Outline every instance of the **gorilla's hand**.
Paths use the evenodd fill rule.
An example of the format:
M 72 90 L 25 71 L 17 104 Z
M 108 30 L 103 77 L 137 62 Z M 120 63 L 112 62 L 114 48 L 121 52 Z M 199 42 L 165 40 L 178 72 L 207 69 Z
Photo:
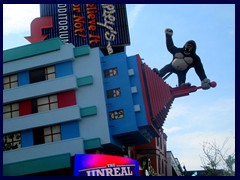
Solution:
M 207 78 L 205 78 L 201 83 L 202 89 L 207 90 L 205 89 L 209 89 L 211 87 L 210 82 L 211 81 Z
M 165 28 L 165 34 L 172 36 L 173 34 L 173 30 L 171 28 L 167 28 L 166 30 Z

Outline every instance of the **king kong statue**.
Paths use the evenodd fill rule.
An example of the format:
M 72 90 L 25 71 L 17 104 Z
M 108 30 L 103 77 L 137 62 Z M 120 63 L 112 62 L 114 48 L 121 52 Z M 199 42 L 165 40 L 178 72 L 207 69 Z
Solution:
M 172 38 L 173 32 L 173 30 L 169 28 L 168 27 L 165 31 L 166 39 L 166 45 L 169 52 L 173 55 L 173 59 L 170 64 L 168 64 L 161 69 L 159 70 L 156 68 L 153 69 L 159 76 L 163 78 L 167 73 L 173 73 L 177 74 L 178 78 L 178 85 L 181 86 L 185 84 L 191 85 L 189 83 L 185 83 L 186 79 L 186 75 L 189 69 L 193 67 L 201 82 L 202 89 L 209 89 L 210 87 L 210 81 L 207 77 L 204 70 L 200 57 L 196 54 L 196 46 L 197 48 L 195 41 L 191 40 L 187 41 L 183 47 L 181 48 L 176 47 L 173 42 Z

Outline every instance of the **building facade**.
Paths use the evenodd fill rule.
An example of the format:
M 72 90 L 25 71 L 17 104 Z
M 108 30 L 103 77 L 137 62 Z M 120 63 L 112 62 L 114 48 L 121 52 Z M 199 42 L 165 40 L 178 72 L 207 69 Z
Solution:
M 184 171 L 178 159 L 174 157 L 173 153 L 171 151 L 167 151 L 167 176 L 182 176 L 184 175 Z
M 139 161 L 140 165 L 140 171 L 142 176 L 166 176 L 167 174 L 167 161 L 166 157 L 167 147 L 167 135 L 162 131 L 160 131 L 160 136 L 151 139 L 150 143 L 143 144 L 132 147 L 131 146 L 133 154 L 131 158 L 137 159 Z
M 88 46 L 74 48 L 72 44 L 64 44 L 57 38 L 5 51 L 4 54 L 3 75 L 4 73 L 3 110 L 4 156 L 3 160 L 4 166 L 4 173 L 16 175 L 21 174 L 29 174 L 39 172 L 71 167 L 71 157 L 77 153 L 83 153 L 86 151 L 102 144 L 108 144 L 110 140 L 107 123 L 107 116 L 105 106 L 104 88 L 102 82 L 101 69 L 99 50 L 90 50 Z M 18 168 L 20 164 L 24 169 Z M 93 68 L 85 68 L 91 65 Z M 106 131 L 100 131 L 100 129 L 106 129 Z M 39 168 L 39 161 L 42 165 Z M 57 157 L 57 162 L 53 159 Z M 92 133 L 88 133 L 90 129 Z
M 170 87 L 159 78 L 146 64 L 142 63 L 139 55 L 127 57 L 125 52 L 104 56 L 98 48 L 90 48 L 86 46 L 75 47 L 71 44 L 64 44 L 59 37 L 7 50 L 3 54 L 3 142 L 3 175 L 47 175 L 51 174 L 60 175 L 73 175 L 74 158 L 75 154 L 102 153 L 116 155 L 124 155 L 123 148 L 148 143 L 154 138 L 160 136 L 159 129 L 163 124 L 173 99 L 169 91 Z

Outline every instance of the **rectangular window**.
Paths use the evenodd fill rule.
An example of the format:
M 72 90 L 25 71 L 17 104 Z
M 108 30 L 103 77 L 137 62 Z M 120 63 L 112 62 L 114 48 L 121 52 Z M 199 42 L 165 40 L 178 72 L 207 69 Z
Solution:
M 3 151 L 6 151 L 16 149 L 21 148 L 21 134 L 19 133 L 13 133 L 11 134 L 7 134 L 3 136 Z
M 53 95 L 49 96 L 40 98 L 37 99 L 37 106 L 38 108 L 37 107 L 38 112 L 48 111 L 53 109 L 57 109 L 58 107 L 57 95 Z
M 31 102 L 31 107 L 32 113 L 37 113 L 38 112 L 37 99 L 32 99 Z
M 51 79 L 55 79 L 55 66 L 50 66 L 48 67 L 40 68 L 32 70 L 29 73 L 30 79 L 30 83 L 34 83 L 47 80 Z
M 161 159 L 160 155 L 159 157 L 158 155 L 158 161 L 157 159 L 158 163 L 158 173 L 161 174 L 162 172 Z
M 55 125 L 47 127 L 35 128 L 33 131 L 34 141 L 34 145 L 42 144 L 51 142 L 60 141 L 61 139 L 61 132 L 60 125 Z
M 114 68 L 104 70 L 104 76 L 105 78 L 110 77 L 117 76 L 118 74 L 118 70 L 116 67 Z
M 55 68 L 55 66 L 49 66 L 51 67 L 46 67 L 45 70 L 45 76 L 46 80 L 53 79 L 57 78 L 56 77 Z
M 3 108 L 3 119 L 7 119 L 17 117 L 19 116 L 19 104 L 17 103 L 13 103 L 15 104 L 4 105 Z
M 44 139 L 45 143 L 59 141 L 61 140 L 61 135 L 60 126 L 58 125 L 53 126 L 44 128 Z
M 121 110 L 117 110 L 109 112 L 109 114 L 110 120 L 114 120 L 124 118 L 124 113 L 123 109 L 119 109 Z
M 106 92 L 107 94 L 107 98 L 113 98 L 121 96 L 121 92 L 120 88 L 116 88 L 116 89 L 107 90 Z
M 156 138 L 157 146 L 159 146 L 159 140 L 160 142 L 159 138 L 160 138 L 161 137 Z
M 19 86 L 18 85 L 18 77 L 16 73 L 15 75 L 5 76 L 3 79 L 3 89 L 7 89 L 15 87 Z
M 159 138 L 159 144 L 161 151 L 162 149 L 162 134 Z
M 33 129 L 33 135 L 34 145 L 43 144 L 44 144 L 44 135 L 43 128 L 41 127 L 39 128 L 37 128 Z
M 51 110 L 59 108 L 58 107 L 58 100 L 57 95 L 51 95 L 49 96 L 43 97 L 36 99 L 32 100 L 32 113 L 42 112 Z
M 40 69 L 35 69 L 30 71 L 29 74 L 30 79 L 30 83 L 34 83 L 42 81 L 46 80 L 45 79 L 45 68 L 38 68 Z

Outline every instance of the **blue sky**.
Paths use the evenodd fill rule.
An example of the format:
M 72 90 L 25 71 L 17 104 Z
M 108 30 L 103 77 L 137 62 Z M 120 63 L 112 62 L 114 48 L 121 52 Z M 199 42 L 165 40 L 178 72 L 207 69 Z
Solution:
M 126 51 L 128 56 L 139 54 L 146 64 L 152 68 L 161 68 L 172 60 L 172 56 L 167 50 L 165 43 L 165 36 L 164 32 L 165 28 L 172 28 L 174 32 L 173 37 L 174 42 L 177 47 L 182 47 L 186 41 L 192 39 L 196 41 L 197 45 L 197 53 L 201 59 L 207 75 L 210 80 L 217 82 L 217 87 L 206 90 L 200 90 L 187 96 L 175 99 L 163 127 L 168 137 L 167 142 L 167 150 L 172 151 L 173 155 L 189 170 L 201 169 L 202 144 L 206 141 L 211 142 L 215 142 L 220 145 L 227 139 L 228 154 L 235 153 L 235 5 L 218 4 L 208 5 L 189 5 L 177 4 L 179 5 L 155 4 L 132 4 L 127 6 L 128 21 L 130 33 L 131 45 L 126 47 Z M 30 24 L 33 19 L 40 16 L 39 9 L 39 5 L 15 5 L 3 5 L 3 50 L 28 44 L 30 43 L 23 38 L 30 35 Z M 187 75 L 187 81 L 194 85 L 200 86 L 200 80 L 192 68 Z M 173 73 L 166 81 L 170 86 L 175 87 L 177 83 L 177 77 Z M 15 12 L 13 16 L 12 12 Z

